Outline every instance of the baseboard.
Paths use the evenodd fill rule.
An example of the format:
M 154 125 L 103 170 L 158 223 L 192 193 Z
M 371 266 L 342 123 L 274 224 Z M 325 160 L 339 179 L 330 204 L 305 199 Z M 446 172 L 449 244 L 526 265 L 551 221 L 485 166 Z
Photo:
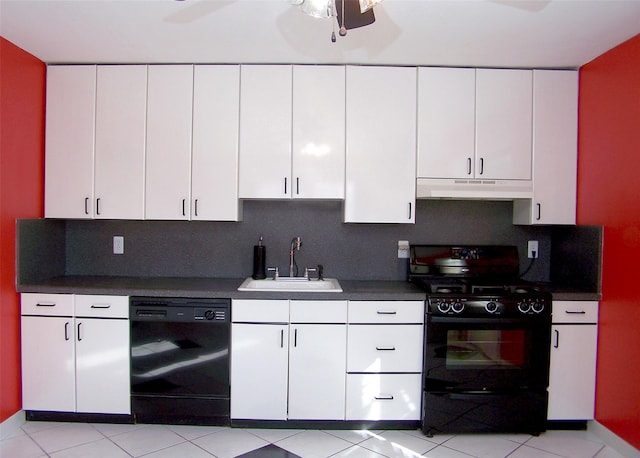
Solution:
M 596 421 L 589 421 L 586 429 L 600 438 L 610 447 L 626 458 L 640 458 L 640 451 L 610 430 L 598 422 Z
M 0 424 L 0 440 L 10 437 L 25 423 L 25 415 L 24 411 L 20 410 Z

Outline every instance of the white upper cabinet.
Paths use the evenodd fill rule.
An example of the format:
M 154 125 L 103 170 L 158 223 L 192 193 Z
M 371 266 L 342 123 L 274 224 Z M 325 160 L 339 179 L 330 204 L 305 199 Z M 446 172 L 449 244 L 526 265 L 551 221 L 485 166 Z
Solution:
M 531 180 L 532 136 L 532 70 L 476 69 L 476 149 L 475 176 L 485 179 Z
M 241 69 L 240 124 L 240 166 L 239 197 L 247 199 L 261 198 L 269 199 L 290 198 L 292 186 L 290 175 L 291 171 L 292 96 L 292 67 L 288 65 L 243 65 Z
M 106 65 L 97 67 L 95 155 L 94 190 L 95 204 L 95 217 L 102 219 L 144 219 L 144 173 L 147 103 L 147 65 Z
M 578 105 L 578 71 L 534 70 L 533 91 L 533 150 L 534 178 L 533 199 L 514 201 L 513 220 L 515 224 L 575 224 L 576 220 L 577 129 Z
M 202 220 L 237 221 L 241 219 L 241 210 L 238 198 L 238 157 L 240 93 L 240 67 L 236 65 L 196 65 L 194 71 L 192 160 L 191 169 L 191 220 Z
M 45 218 L 92 218 L 94 206 L 93 193 L 93 176 L 95 112 L 96 66 L 51 66 L 47 68 L 46 122 L 45 142 L 46 148 L 45 189 Z
M 459 68 L 434 68 L 420 67 L 418 74 L 418 178 L 473 178 L 475 167 L 475 69 Z
M 293 91 L 292 170 L 291 178 L 292 184 L 292 197 L 301 198 L 344 199 L 345 153 L 345 66 L 293 66 Z
M 382 67 L 348 66 L 346 78 L 346 125 L 347 129 L 346 182 L 344 212 L 344 222 L 383 223 L 413 223 L 415 219 L 416 137 L 416 68 L 400 67 Z
M 147 99 L 146 164 L 145 197 L 145 219 L 170 220 L 189 219 L 190 211 L 191 149 L 193 83 L 193 65 L 157 65 L 148 67 Z

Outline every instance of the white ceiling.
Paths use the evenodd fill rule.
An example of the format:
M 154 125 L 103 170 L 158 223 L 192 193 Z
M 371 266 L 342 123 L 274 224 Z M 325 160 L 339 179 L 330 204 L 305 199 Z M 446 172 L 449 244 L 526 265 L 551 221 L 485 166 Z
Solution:
M 334 63 L 495 67 L 579 67 L 616 45 L 640 33 L 640 0 L 385 0 L 375 7 L 376 22 L 370 26 L 349 31 L 347 36 L 331 43 L 332 20 L 311 18 L 285 0 L 0 0 L 0 35 L 48 63 Z

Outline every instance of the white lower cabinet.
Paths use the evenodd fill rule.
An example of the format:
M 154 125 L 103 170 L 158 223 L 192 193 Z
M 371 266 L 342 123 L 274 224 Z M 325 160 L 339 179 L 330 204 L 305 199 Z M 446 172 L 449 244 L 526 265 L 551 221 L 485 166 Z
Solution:
M 549 392 L 548 420 L 589 420 L 594 419 L 597 337 L 598 301 L 554 301 L 553 306 Z
M 344 420 L 346 337 L 346 301 L 233 300 L 232 305 L 231 371 L 231 419 L 281 420 L 292 419 Z
M 347 357 L 347 367 L 346 420 L 420 420 L 421 408 L 421 391 L 424 308 L 424 301 L 349 301 L 349 315 Z
M 129 338 L 128 297 L 112 296 L 76 296 L 68 294 L 46 294 L 24 293 L 22 297 L 22 382 L 23 410 L 116 414 L 130 414 Z

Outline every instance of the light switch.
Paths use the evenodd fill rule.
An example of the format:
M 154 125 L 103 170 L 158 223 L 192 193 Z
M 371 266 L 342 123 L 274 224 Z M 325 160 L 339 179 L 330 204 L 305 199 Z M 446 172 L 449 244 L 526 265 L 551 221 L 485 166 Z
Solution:
M 400 240 L 399 242 L 398 240 L 398 258 L 408 258 L 410 257 L 409 252 L 409 242 Z
M 113 239 L 113 254 L 124 254 L 124 236 L 114 236 Z

